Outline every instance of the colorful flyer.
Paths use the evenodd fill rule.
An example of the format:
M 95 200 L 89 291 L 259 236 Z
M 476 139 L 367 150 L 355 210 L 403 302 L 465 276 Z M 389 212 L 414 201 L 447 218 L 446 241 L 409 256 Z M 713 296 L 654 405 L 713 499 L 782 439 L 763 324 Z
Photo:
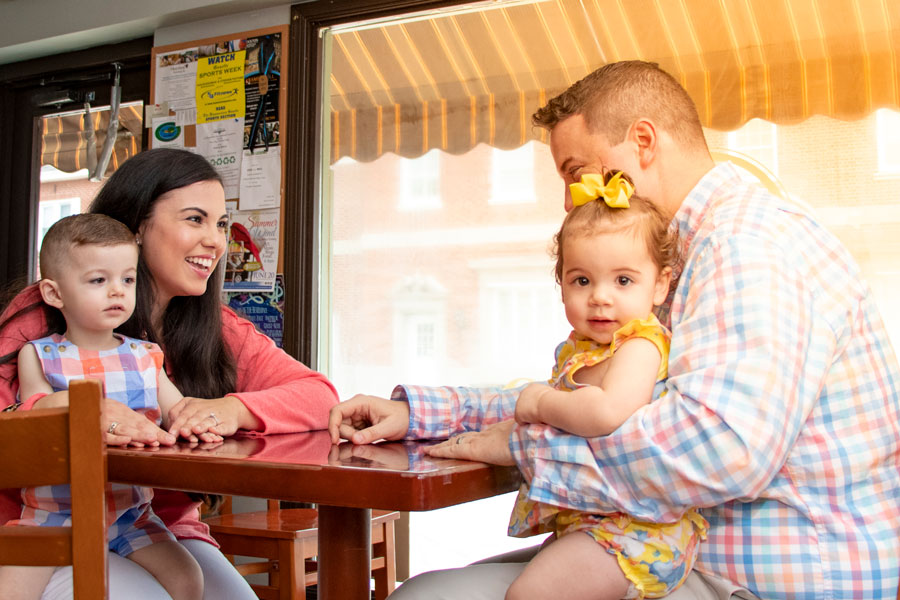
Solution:
M 224 291 L 270 291 L 274 289 L 278 257 L 280 213 L 278 208 L 265 210 L 241 210 L 230 213 L 229 237 L 227 246 Z
M 197 124 L 226 119 L 243 119 L 245 115 L 244 68 L 245 50 L 200 58 L 197 63 L 196 92 Z
M 277 274 L 274 289 L 270 292 L 262 292 L 256 293 L 250 292 L 229 294 L 228 304 L 233 310 L 253 323 L 260 332 L 270 337 L 278 347 L 282 347 L 283 335 L 284 291 L 283 274 Z
M 279 110 L 281 54 L 281 33 L 275 33 L 247 39 L 246 47 L 245 82 L 246 112 L 245 120 L 244 147 L 248 149 L 266 148 L 279 143 Z

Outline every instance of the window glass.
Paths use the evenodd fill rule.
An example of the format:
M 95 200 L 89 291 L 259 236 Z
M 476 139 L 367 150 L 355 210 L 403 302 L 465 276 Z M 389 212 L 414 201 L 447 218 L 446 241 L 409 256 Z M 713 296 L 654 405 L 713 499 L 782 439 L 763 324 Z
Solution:
M 727 134 L 727 147 L 747 155 L 754 159 L 777 175 L 778 173 L 777 138 L 777 129 L 775 125 L 760 119 L 752 119 L 740 128 Z
M 440 154 L 436 149 L 415 159 L 398 158 L 401 187 L 401 193 L 399 197 L 399 209 L 408 211 L 439 208 L 441 204 L 440 178 Z
M 888 109 L 879 109 L 875 114 L 878 161 L 878 172 L 883 175 L 894 176 L 900 175 L 900 112 Z
M 492 153 L 492 192 L 489 199 L 490 204 L 509 204 L 532 203 L 536 201 L 534 190 L 533 174 L 534 170 L 534 142 L 530 142 L 514 150 L 506 150 L 494 149 Z
M 549 98 L 524 94 L 488 105 L 470 78 L 456 87 L 473 93 L 471 102 L 438 110 L 441 100 L 419 98 L 405 111 L 390 104 L 411 90 L 390 89 L 389 101 L 369 113 L 380 124 L 362 160 L 355 159 L 346 129 L 322 127 L 340 136 L 343 159 L 325 166 L 322 266 L 327 282 L 320 308 L 321 356 L 329 356 L 328 373 L 344 399 L 360 392 L 388 397 L 396 384 L 499 386 L 549 378 L 555 347 L 569 332 L 553 275 L 552 238 L 563 218 L 563 190 L 546 142 L 521 121 Z M 900 156 L 900 149 L 882 150 L 877 140 L 899 140 L 887 118 L 873 115 L 853 122 L 814 116 L 794 125 L 775 125 L 756 118 L 734 132 L 706 130 L 710 147 L 739 150 L 767 168 L 782 184 L 787 197 L 815 214 L 853 252 L 874 292 L 895 345 L 900 341 L 900 318 L 893 317 L 892 300 L 900 296 L 900 208 L 900 178 L 875 177 L 889 169 L 880 155 Z M 506 526 L 514 498 L 505 496 L 438 511 L 411 514 L 411 573 L 463 565 L 491 554 L 537 542 L 506 538 Z M 488 140 L 456 152 L 451 134 L 446 145 L 414 159 L 402 157 L 434 146 L 445 124 L 448 134 L 462 132 L 464 140 Z M 334 46 L 384 41 L 373 24 L 360 36 L 345 28 Z M 439 95 L 454 85 L 434 86 L 418 55 L 402 59 L 402 65 L 421 67 L 427 93 Z M 427 41 L 436 36 L 450 44 L 457 29 L 428 24 Z M 390 56 L 408 39 L 394 32 Z M 329 97 L 337 104 L 353 100 L 336 93 Z M 442 65 L 442 73 L 456 73 L 458 65 Z M 321 112 L 332 117 L 341 111 L 330 106 Z M 483 20 L 499 24 L 499 15 L 485 15 Z M 490 127 L 491 136 L 479 137 Z

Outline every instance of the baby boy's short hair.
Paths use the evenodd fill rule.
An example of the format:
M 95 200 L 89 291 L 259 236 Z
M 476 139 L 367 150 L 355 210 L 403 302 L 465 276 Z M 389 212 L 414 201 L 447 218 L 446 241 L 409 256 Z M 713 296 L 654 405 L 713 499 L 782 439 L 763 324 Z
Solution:
M 39 256 L 39 263 L 42 277 L 52 279 L 64 262 L 65 258 L 73 247 L 85 245 L 112 246 L 127 244 L 136 246 L 135 236 L 126 225 L 117 220 L 102 214 L 83 213 L 62 218 L 50 227 L 43 239 Z

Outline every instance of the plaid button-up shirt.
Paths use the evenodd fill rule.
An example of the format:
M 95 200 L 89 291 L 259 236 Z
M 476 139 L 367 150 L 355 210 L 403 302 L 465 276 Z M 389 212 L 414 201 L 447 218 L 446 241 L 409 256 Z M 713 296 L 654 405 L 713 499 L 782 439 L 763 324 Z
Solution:
M 743 585 L 762 598 L 896 598 L 900 572 L 900 369 L 871 294 L 848 250 L 803 210 L 741 180 L 733 165 L 720 165 L 708 173 L 689 194 L 675 216 L 684 247 L 684 264 L 676 290 L 659 314 L 673 334 L 667 382 L 657 385 L 654 402 L 642 408 L 610 436 L 584 439 L 544 425 L 516 426 L 510 440 L 511 451 L 530 486 L 530 499 L 567 508 L 600 513 L 622 511 L 647 520 L 673 521 L 691 506 L 701 507 L 711 526 L 696 568 Z M 403 387 L 395 389 L 394 398 L 411 402 L 410 437 L 442 437 L 512 417 L 517 390 Z

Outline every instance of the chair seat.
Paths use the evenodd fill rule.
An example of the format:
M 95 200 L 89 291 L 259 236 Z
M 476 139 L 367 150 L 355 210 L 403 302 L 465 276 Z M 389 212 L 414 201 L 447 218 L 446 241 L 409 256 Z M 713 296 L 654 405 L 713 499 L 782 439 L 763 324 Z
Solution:
M 235 555 L 266 560 L 234 564 L 241 575 L 268 574 L 269 585 L 250 584 L 260 600 L 293 599 L 304 598 L 303 587 L 317 583 L 317 565 L 315 559 L 317 552 L 318 510 L 306 508 L 278 509 L 277 502 L 269 501 L 269 510 L 207 516 L 203 520 L 210 528 L 210 532 L 220 545 L 222 551 L 232 562 Z M 374 599 L 383 600 L 394 590 L 396 575 L 394 548 L 394 521 L 400 518 L 397 511 L 372 510 L 371 539 L 373 552 L 371 569 L 375 582 Z M 230 502 L 225 510 L 230 511 Z
M 249 535 L 277 539 L 313 539 L 317 537 L 318 523 L 318 511 L 314 509 L 285 509 L 269 511 L 256 511 L 207 517 L 203 519 L 215 537 L 215 533 L 235 535 Z M 379 510 L 372 510 L 372 527 L 400 518 L 397 512 Z

